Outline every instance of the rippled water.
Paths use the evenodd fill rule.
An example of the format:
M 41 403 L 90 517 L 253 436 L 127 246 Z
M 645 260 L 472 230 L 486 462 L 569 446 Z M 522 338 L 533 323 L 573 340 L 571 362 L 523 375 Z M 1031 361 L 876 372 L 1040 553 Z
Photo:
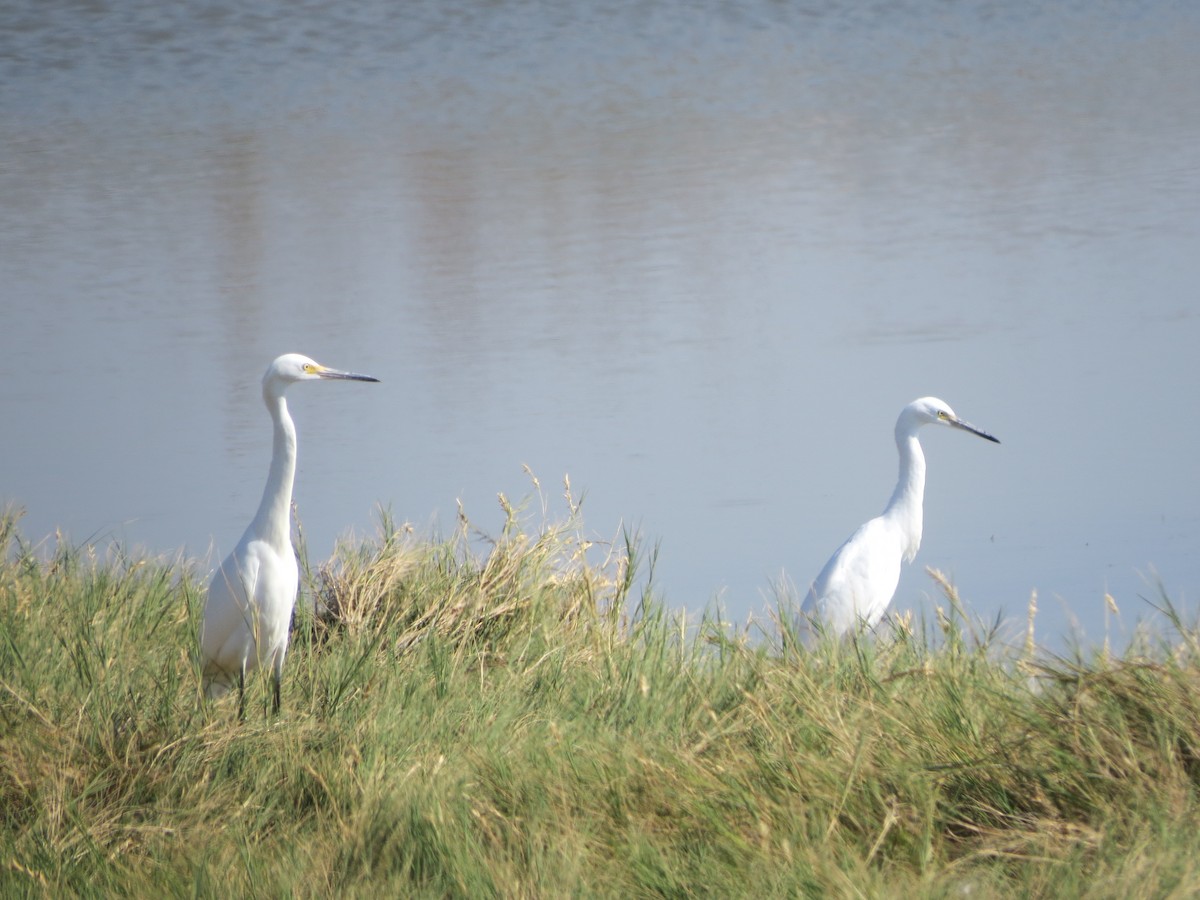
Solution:
M 0 498 L 27 507 L 26 532 L 114 537 L 160 552 L 229 550 L 256 506 L 271 445 L 257 381 L 272 356 L 291 349 L 383 378 L 382 386 L 303 385 L 291 395 L 301 452 L 297 498 L 314 557 L 326 557 L 339 533 L 371 531 L 377 502 L 423 529 L 452 527 L 457 500 L 484 529 L 499 526 L 495 493 L 528 494 L 527 464 L 553 498 L 567 472 L 598 538 L 631 524 L 661 545 L 658 585 L 672 604 L 699 609 L 717 596 L 734 619 L 761 613 L 782 578 L 802 586 L 853 528 L 883 507 L 895 480 L 894 417 L 907 400 L 934 393 L 1004 442 L 998 447 L 940 430 L 922 436 L 930 466 L 923 550 L 902 579 L 896 606 L 929 609 L 925 564 L 949 571 L 980 615 L 1022 618 L 1030 590 L 1039 591 L 1043 639 L 1059 643 L 1075 615 L 1090 640 L 1103 637 L 1103 593 L 1116 597 L 1126 627 L 1149 615 L 1155 571 L 1171 597 L 1192 609 L 1200 584 L 1200 488 L 1195 473 L 1200 207 L 1200 11 L 1186 3 L 743 3 L 672 3 L 42 4 L 0 10 L 0 249 L 3 458 Z

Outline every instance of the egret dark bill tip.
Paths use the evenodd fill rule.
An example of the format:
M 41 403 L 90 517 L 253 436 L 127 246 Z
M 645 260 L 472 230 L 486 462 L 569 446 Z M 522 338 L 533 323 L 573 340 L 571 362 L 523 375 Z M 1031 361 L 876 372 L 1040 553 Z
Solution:
M 954 424 L 961 428 L 989 441 L 999 444 L 1000 442 L 998 438 L 962 420 L 955 420 Z
M 372 376 L 326 369 L 319 374 L 324 378 L 346 380 L 354 380 L 379 383 L 379 379 Z

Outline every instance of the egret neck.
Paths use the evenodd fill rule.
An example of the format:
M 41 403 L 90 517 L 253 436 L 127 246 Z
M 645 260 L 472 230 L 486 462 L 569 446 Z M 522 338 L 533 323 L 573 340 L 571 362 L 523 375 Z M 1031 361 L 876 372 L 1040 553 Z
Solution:
M 922 523 L 923 495 L 925 484 L 926 464 L 921 445 L 917 437 L 918 423 L 903 417 L 896 424 L 895 437 L 899 455 L 899 478 L 895 489 L 883 514 L 897 524 L 905 540 L 904 557 L 907 562 L 911 562 L 918 552 L 922 535 Z
M 255 534 L 265 540 L 282 555 L 291 552 L 290 511 L 296 463 L 296 431 L 282 392 L 274 390 L 272 385 L 264 385 L 263 396 L 273 422 L 273 453 L 267 480 L 259 508 L 246 534 Z

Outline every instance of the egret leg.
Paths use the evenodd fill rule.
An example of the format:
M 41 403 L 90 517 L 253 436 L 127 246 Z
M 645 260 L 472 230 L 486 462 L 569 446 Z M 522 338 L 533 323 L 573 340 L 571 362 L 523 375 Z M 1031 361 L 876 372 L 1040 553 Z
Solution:
M 278 714 L 281 709 L 281 682 L 280 673 L 276 671 L 272 673 L 273 691 L 273 713 Z
M 238 689 L 239 689 L 238 722 L 244 721 L 244 699 L 245 667 L 244 661 L 239 670 Z

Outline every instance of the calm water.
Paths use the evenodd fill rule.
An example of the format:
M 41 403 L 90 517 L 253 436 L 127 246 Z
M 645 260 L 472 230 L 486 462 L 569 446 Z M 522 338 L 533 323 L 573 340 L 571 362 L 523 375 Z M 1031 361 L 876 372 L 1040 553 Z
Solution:
M 762 613 L 781 581 L 804 585 L 852 528 L 881 509 L 895 483 L 894 419 L 906 401 L 932 393 L 1004 441 L 999 447 L 939 428 L 922 437 L 929 463 L 924 547 L 901 581 L 896 607 L 930 609 L 927 564 L 949 572 L 976 613 L 1022 619 L 1030 590 L 1039 591 L 1041 639 L 1056 647 L 1075 626 L 1091 641 L 1104 638 L 1103 594 L 1115 596 L 1125 629 L 1150 616 L 1157 585 L 1190 610 L 1200 594 L 1197 348 L 1200 336 L 1200 8 L 1191 2 L 717 3 L 514 2 L 165 4 L 129 2 L 6 5 L 0 12 L 0 407 L 4 420 L 0 500 L 26 506 L 26 534 L 127 542 L 156 552 L 225 553 L 257 506 L 271 444 L 257 382 L 271 357 L 292 350 L 383 378 L 383 385 L 301 385 L 290 399 L 301 437 L 297 499 L 314 558 L 326 558 L 339 534 L 372 532 L 378 503 L 423 531 L 452 529 L 458 499 L 481 528 L 494 531 L 502 519 L 494 494 L 528 495 L 528 464 L 562 516 L 558 483 L 568 473 L 594 536 L 611 539 L 627 524 L 661 545 L 658 586 L 671 604 L 699 609 L 717 598 L 735 620 Z

